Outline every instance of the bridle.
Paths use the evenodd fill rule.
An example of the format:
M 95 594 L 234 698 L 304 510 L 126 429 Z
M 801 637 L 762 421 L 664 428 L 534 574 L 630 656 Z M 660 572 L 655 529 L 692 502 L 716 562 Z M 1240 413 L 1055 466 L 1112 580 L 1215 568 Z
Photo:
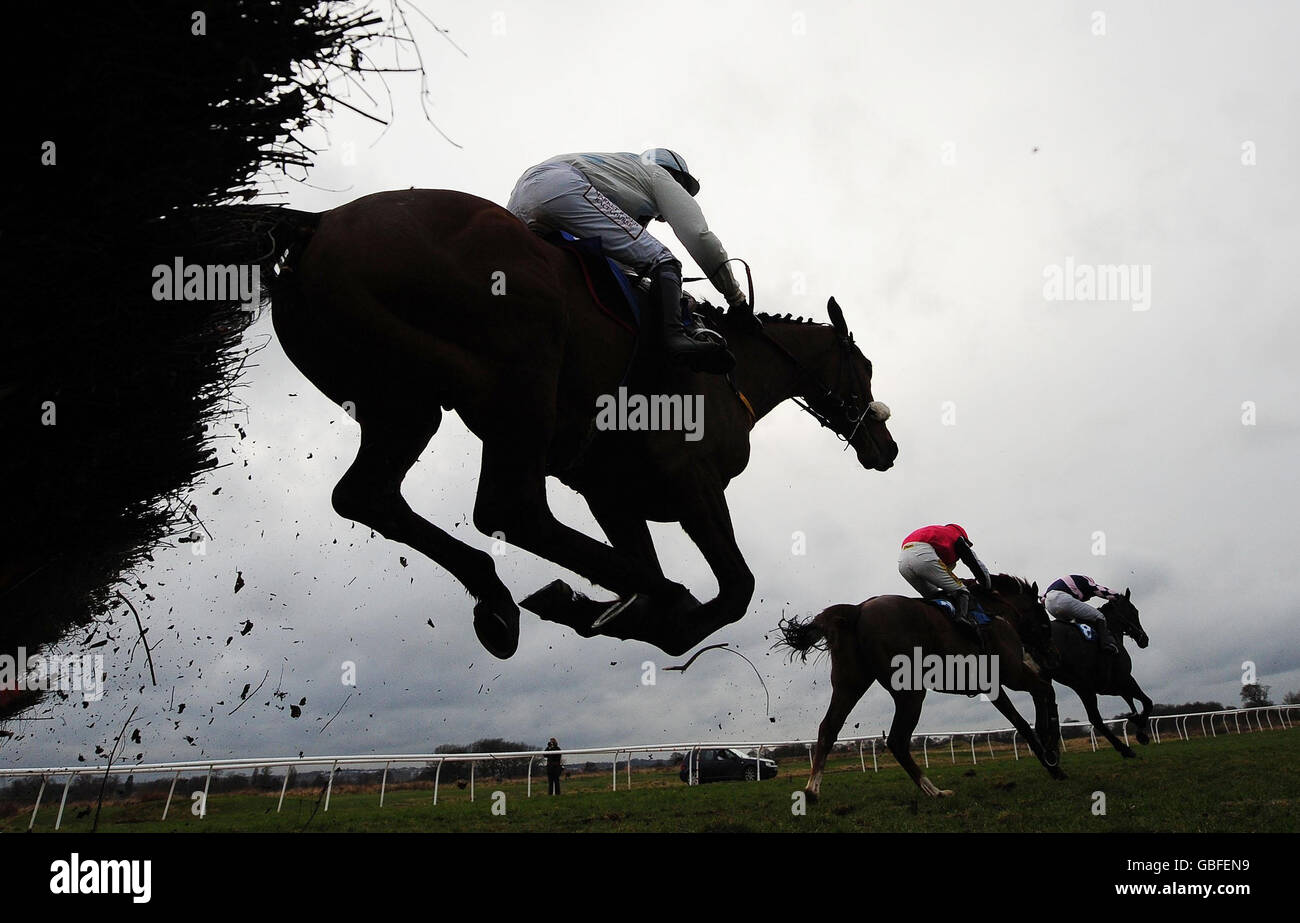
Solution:
M 1135 642 L 1139 641 L 1139 635 L 1150 638 L 1143 629 L 1128 618 L 1122 607 L 1112 601 L 1107 612 L 1107 606 L 1102 607 L 1102 613 L 1109 623 L 1112 619 L 1119 629 L 1117 634 L 1120 639 L 1125 635 L 1132 637 Z
M 795 393 L 791 398 L 797 406 L 834 434 L 848 449 L 859 430 L 868 419 L 883 422 L 890 418 L 890 410 L 883 402 L 873 401 L 859 406 L 858 388 L 852 360 L 856 347 L 851 333 L 837 334 L 838 365 L 833 386 L 826 386 L 818 376 L 781 344 L 769 336 L 761 325 L 756 331 L 758 338 L 769 344 L 785 357 L 794 366 L 796 386 L 799 390 L 821 392 L 815 399 L 807 399 Z M 739 262 L 745 268 L 751 311 L 754 304 L 754 291 L 751 268 L 743 258 L 733 257 L 724 262 L 714 273 L 730 262 Z M 881 456 L 880 447 L 868 429 L 867 436 L 877 454 Z M 846 399 L 840 396 L 840 386 L 846 383 L 850 386 L 846 391 L 853 397 Z M 843 426 L 837 426 L 834 418 L 836 414 L 843 414 Z M 732 388 L 739 394 L 733 379 Z

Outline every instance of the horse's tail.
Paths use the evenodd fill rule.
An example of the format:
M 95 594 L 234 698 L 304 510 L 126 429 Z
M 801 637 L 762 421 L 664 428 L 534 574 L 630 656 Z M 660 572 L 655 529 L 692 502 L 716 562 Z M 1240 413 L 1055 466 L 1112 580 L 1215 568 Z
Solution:
M 811 650 L 828 651 L 843 626 L 856 618 L 858 607 L 850 605 L 835 605 L 814 616 L 802 620 L 797 617 L 783 618 L 778 624 L 777 629 L 781 636 L 772 648 L 787 648 L 791 660 L 797 655 L 805 663 Z
M 270 205 L 238 205 L 227 207 L 228 220 L 241 236 L 247 239 L 253 248 L 252 259 L 259 266 L 264 295 L 286 297 L 296 286 L 295 272 L 299 258 L 316 229 L 321 214 Z
M 205 262 L 257 266 L 262 299 L 288 296 L 295 286 L 293 272 L 301 254 L 319 222 L 320 214 L 274 205 L 243 204 L 200 208 L 178 218 L 189 225 L 189 232 Z

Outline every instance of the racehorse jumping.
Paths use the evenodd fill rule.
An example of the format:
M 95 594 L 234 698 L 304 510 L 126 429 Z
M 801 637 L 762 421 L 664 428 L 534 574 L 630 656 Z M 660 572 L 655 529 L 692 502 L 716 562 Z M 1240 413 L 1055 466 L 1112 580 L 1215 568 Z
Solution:
M 506 659 L 518 649 L 519 611 L 487 552 L 471 547 L 415 513 L 399 492 L 403 479 L 438 429 L 445 410 L 455 410 L 483 445 L 473 518 L 476 528 L 560 565 L 617 594 L 616 601 L 592 601 L 557 582 L 533 597 L 533 610 L 586 636 L 600 634 L 644 640 L 676 656 L 745 614 L 754 589 L 754 578 L 737 546 L 723 490 L 748 464 L 752 424 L 791 397 L 854 448 L 860 466 L 881 471 L 891 468 L 898 450 L 886 426 L 889 409 L 871 396 L 872 366 L 855 344 L 837 303 L 829 301 L 830 325 L 767 317 L 761 329 L 729 329 L 724 317 L 716 319 L 736 358 L 733 380 L 678 367 L 665 374 L 660 391 L 702 400 L 704 426 L 698 433 L 598 429 L 597 403 L 618 391 L 634 358 L 636 331 L 595 302 L 577 258 L 540 238 L 507 210 L 475 196 L 443 189 L 377 193 L 318 215 L 263 207 L 275 253 L 284 255 L 272 294 L 274 327 L 288 357 L 328 397 L 347 408 L 362 430 L 357 458 L 333 490 L 334 510 L 430 557 L 454 575 L 474 598 L 475 634 L 492 655 Z M 679 522 L 706 558 L 720 585 L 716 598 L 702 604 L 662 572 L 646 521 Z M 602 543 L 557 521 L 546 502 L 546 476 L 556 476 L 582 494 L 611 544 Z
M 1141 625 L 1138 610 L 1131 601 L 1130 592 L 1127 588 L 1124 594 L 1104 603 L 1099 610 L 1106 619 L 1112 635 L 1118 641 L 1118 652 L 1110 655 L 1102 654 L 1095 639 L 1086 638 L 1076 623 L 1057 620 L 1052 624 L 1052 639 L 1060 654 L 1060 664 L 1049 671 L 1052 679 L 1074 690 L 1081 701 L 1092 724 L 1124 758 L 1134 758 L 1136 753 L 1113 733 L 1102 719 L 1098 706 L 1098 695 L 1112 695 L 1125 699 L 1131 712 L 1124 719 L 1135 721 L 1137 741 L 1145 746 L 1149 741 L 1149 717 L 1153 702 L 1138 685 L 1132 675 L 1132 659 L 1123 644 L 1123 635 L 1129 635 L 1142 650 L 1149 645 L 1149 637 Z M 1142 703 L 1142 712 L 1138 713 L 1134 703 L 1135 699 Z
M 779 627 L 782 637 L 776 644 L 806 658 L 812 648 L 830 652 L 832 697 L 818 734 L 811 773 L 805 788 L 809 801 L 818 799 L 825 762 L 850 712 L 875 681 L 880 681 L 894 699 L 895 712 L 886 743 L 898 762 L 927 796 L 951 796 L 952 791 L 937 788 L 910 756 L 910 743 L 919 719 L 927 687 L 946 693 L 973 695 L 983 691 L 1025 739 L 1035 755 L 1054 778 L 1066 778 L 1058 760 L 1058 722 L 1054 691 L 1045 673 L 1056 661 L 1047 614 L 1039 601 L 1037 587 L 1010 575 L 996 574 L 992 591 L 985 591 L 972 581 L 965 581 L 978 604 L 992 620 L 982 631 L 983 645 L 934 604 L 921 599 L 890 595 L 874 597 L 858 605 L 834 605 L 809 620 L 785 619 Z M 996 677 L 996 683 L 980 690 L 973 682 L 951 682 L 959 671 L 970 677 L 970 670 L 940 671 L 922 684 L 913 680 L 921 673 L 917 653 L 927 665 L 934 654 L 948 663 L 971 668 L 987 657 L 987 678 Z M 1030 693 L 1035 701 L 1037 730 L 1031 729 L 1005 693 L 1004 687 Z

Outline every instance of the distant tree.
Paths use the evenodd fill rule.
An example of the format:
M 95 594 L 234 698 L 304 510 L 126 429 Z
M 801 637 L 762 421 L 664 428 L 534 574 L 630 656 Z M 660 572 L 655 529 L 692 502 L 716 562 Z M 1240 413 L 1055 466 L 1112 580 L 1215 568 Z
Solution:
M 1300 690 L 1296 690 L 1286 693 L 1283 698 L 1282 704 L 1291 705 L 1300 705 Z
M 1257 707 L 1270 706 L 1274 704 L 1268 697 L 1271 686 L 1256 683 L 1243 685 L 1240 694 L 1243 707 Z

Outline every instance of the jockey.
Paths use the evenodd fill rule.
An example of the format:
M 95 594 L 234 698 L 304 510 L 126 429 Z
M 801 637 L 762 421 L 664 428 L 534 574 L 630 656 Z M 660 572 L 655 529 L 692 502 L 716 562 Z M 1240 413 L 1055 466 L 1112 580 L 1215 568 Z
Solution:
M 537 232 L 564 230 L 580 238 L 598 237 L 608 257 L 648 277 L 657 288 L 662 309 L 665 348 L 670 357 L 701 359 L 715 366 L 726 353 L 726 341 L 719 335 L 698 325 L 688 329 L 684 325 L 682 302 L 682 265 L 672 252 L 644 229 L 651 219 L 664 220 L 729 304 L 729 317 L 749 325 L 757 322 L 729 267 L 727 254 L 718 238 L 709 230 L 702 212 L 694 198 L 700 186 L 678 154 L 659 147 L 638 155 L 630 153 L 580 153 L 559 155 L 527 170 L 516 184 L 506 208 Z
M 1044 595 L 1044 606 L 1048 613 L 1058 620 L 1087 623 L 1095 632 L 1104 653 L 1113 654 L 1118 652 L 1118 647 L 1103 614 L 1087 602 L 1096 596 L 1108 600 L 1124 595 L 1097 584 L 1092 578 L 1082 575 L 1067 575 L 1058 579 L 1048 587 Z
M 972 544 L 965 530 L 959 525 L 950 523 L 946 525 L 932 525 L 915 530 L 904 539 L 898 563 L 900 574 L 924 598 L 946 597 L 952 600 L 957 608 L 956 621 L 974 628 L 977 624 L 969 614 L 970 593 L 966 586 L 954 575 L 952 569 L 959 559 L 968 567 L 982 587 L 991 590 L 991 578 L 987 569 L 972 550 Z

